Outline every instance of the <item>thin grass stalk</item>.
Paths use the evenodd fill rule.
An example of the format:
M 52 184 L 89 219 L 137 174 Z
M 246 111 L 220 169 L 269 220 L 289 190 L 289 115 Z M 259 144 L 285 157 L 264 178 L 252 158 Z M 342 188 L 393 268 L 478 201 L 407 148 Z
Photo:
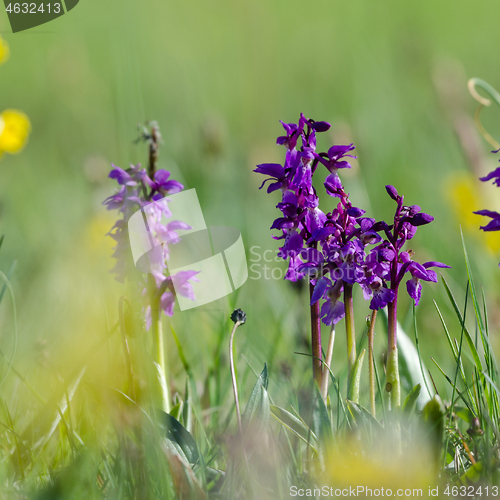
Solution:
M 323 372 L 321 387 L 321 393 L 326 404 L 327 397 L 328 393 L 329 375 L 331 368 L 331 363 L 335 338 L 335 326 L 336 325 L 332 324 L 330 334 L 327 350 L 325 362 L 326 368 Z
M 373 310 L 371 315 L 369 327 L 368 332 L 368 346 L 369 368 L 369 380 L 370 402 L 370 409 L 373 416 L 376 417 L 376 378 L 375 373 L 374 350 L 374 343 L 375 325 L 377 314 L 377 310 Z
M 448 328 L 446 324 L 439 308 L 436 302 L 434 301 L 435 306 L 439 316 L 453 354 L 456 363 L 458 359 L 458 354 L 455 346 L 451 338 Z M 467 392 L 472 405 L 474 409 L 473 414 L 477 415 L 479 412 L 476 400 L 473 396 L 467 381 L 464 368 L 462 363 L 460 363 L 460 373 L 464 384 L 467 388 Z
M 426 375 L 423 367 L 422 358 L 420 353 L 418 333 L 417 326 L 415 301 L 412 301 L 413 311 L 413 317 L 415 337 L 415 343 L 421 372 L 424 383 L 428 392 L 429 396 L 431 396 L 431 391 L 428 384 Z M 436 392 L 437 394 L 437 389 Z
M 448 425 L 451 427 L 452 417 L 453 417 L 454 405 L 455 392 L 459 390 L 456 387 L 461 360 L 465 325 L 467 310 L 467 305 L 468 301 L 470 280 L 468 281 L 466 291 L 463 317 L 463 321 L 461 327 L 461 331 L 460 342 L 458 352 L 458 357 L 455 371 L 454 380 L 452 386 L 453 387 L 452 394 Z M 448 448 L 449 440 L 449 433 L 446 439 L 445 452 Z M 446 451 L 444 454 L 444 466 L 446 466 Z

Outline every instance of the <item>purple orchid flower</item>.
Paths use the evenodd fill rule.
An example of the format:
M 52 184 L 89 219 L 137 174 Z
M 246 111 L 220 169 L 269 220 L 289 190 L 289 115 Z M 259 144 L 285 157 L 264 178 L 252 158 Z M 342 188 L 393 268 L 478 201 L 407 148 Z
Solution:
M 276 143 L 279 145 L 284 145 L 288 149 L 294 149 L 296 146 L 298 138 L 302 132 L 297 125 L 292 123 L 288 124 L 280 120 L 280 122 L 284 128 L 287 136 L 282 136 L 278 137 Z
M 333 146 L 329 149 L 327 154 L 316 154 L 315 156 L 332 174 L 336 173 L 338 169 L 351 168 L 351 164 L 344 159 L 348 157 L 355 159 L 358 157 L 347 153 L 355 149 L 354 143 L 349 145 L 343 145 Z
M 152 181 L 146 174 L 144 177 L 145 182 L 153 191 L 170 193 L 171 194 L 177 193 L 183 190 L 184 186 L 179 182 L 170 178 L 170 172 L 161 168 L 160 170 L 156 171 L 154 175 L 154 179 Z
M 129 173 L 119 167 L 113 165 L 114 168 L 111 171 L 108 176 L 109 178 L 114 179 L 121 185 L 135 186 L 137 183 L 132 177 Z
M 136 186 L 141 183 L 146 175 L 145 169 L 142 169 L 140 164 L 134 165 L 131 164 L 127 170 L 122 169 L 112 164 L 112 169 L 109 174 L 108 177 L 117 181 L 121 185 L 132 187 Z
M 498 212 L 486 210 L 479 210 L 472 213 L 479 215 L 486 216 L 492 219 L 487 225 L 479 227 L 484 231 L 488 232 L 489 231 L 495 231 L 500 230 L 500 215 Z
M 195 276 L 199 273 L 195 271 L 181 271 L 171 276 L 165 276 L 159 271 L 152 272 L 158 291 L 161 295 L 159 304 L 165 315 L 172 317 L 174 313 L 175 298 L 177 294 L 193 300 L 195 300 L 192 282 L 200 281 Z M 149 304 L 145 310 L 145 315 L 146 329 L 149 330 L 151 326 L 151 307 Z M 147 295 L 148 291 L 145 287 L 142 294 Z
M 345 309 L 344 305 L 340 300 L 343 284 L 341 279 L 333 283 L 328 277 L 323 277 L 318 279 L 311 297 L 311 306 L 321 299 L 327 299 L 321 307 L 320 316 L 324 325 L 336 325 L 345 315 Z
M 492 219 L 489 223 L 484 226 L 480 226 L 480 229 L 486 232 L 495 231 L 500 230 L 500 215 L 498 212 L 487 210 L 481 210 L 473 212 L 473 213 L 491 218 Z M 498 187 L 500 187 L 500 167 L 497 168 L 484 177 L 479 178 L 481 181 L 486 182 L 493 179 L 493 183 Z M 496 153 L 500 152 L 500 148 L 499 150 L 493 151 L 491 153 Z
M 107 206 L 107 210 L 119 210 L 123 217 L 117 221 L 108 234 L 116 241 L 113 256 L 116 260 L 116 264 L 112 271 L 118 281 L 123 282 L 128 274 L 129 266 L 133 264 L 131 257 L 128 229 L 128 218 L 139 209 L 143 210 L 145 214 L 153 244 L 159 251 L 150 256 L 150 272 L 154 276 L 157 288 L 161 292 L 160 305 L 166 315 L 172 315 L 176 292 L 194 300 L 193 290 L 191 282 L 195 280 L 196 271 L 182 271 L 171 277 L 167 277 L 163 273 L 166 267 L 165 261 L 169 258 L 169 244 L 175 244 L 179 239 L 178 231 L 190 229 L 190 226 L 181 221 L 171 221 L 166 224 L 162 224 L 163 217 L 170 218 L 172 214 L 168 206 L 170 200 L 164 196 L 165 192 L 173 194 L 183 189 L 182 184 L 170 178 L 170 173 L 165 170 L 159 170 L 155 173 L 153 181 L 148 177 L 145 170 L 139 164 L 126 170 L 113 165 L 109 177 L 117 181 L 121 187 L 118 192 L 104 200 L 103 204 Z M 150 306 L 146 307 L 146 322 L 151 322 Z M 146 195 L 146 187 L 150 187 L 150 194 Z M 139 188 L 140 183 L 145 190 Z
M 343 196 L 343 187 L 340 179 L 336 173 L 331 173 L 326 179 L 324 185 L 327 191 L 330 196 L 342 198 Z
M 127 190 L 126 186 L 122 186 L 118 192 L 104 200 L 103 205 L 106 205 L 108 210 L 121 210 L 125 201 L 127 197 Z
M 259 189 L 262 189 L 266 182 L 271 181 L 275 181 L 270 184 L 267 189 L 267 192 L 270 193 L 278 189 L 281 189 L 285 191 L 288 187 L 288 181 L 286 176 L 284 167 L 279 164 L 270 163 L 266 164 L 262 164 L 258 165 L 254 172 L 263 174 L 269 176 L 269 178 L 264 180 L 262 184 Z
M 448 268 L 452 267 L 442 263 L 433 261 L 427 262 L 422 265 L 416 262 L 412 261 L 406 270 L 410 272 L 412 277 L 406 282 L 407 291 L 411 298 L 415 300 L 415 305 L 418 305 L 421 295 L 422 286 L 420 280 L 432 282 L 436 282 L 438 281 L 436 272 L 430 269 L 431 267 L 444 268 Z
M 365 300 L 371 300 L 369 306 L 371 310 L 378 310 L 385 307 L 394 300 L 396 293 L 385 286 L 383 280 L 377 276 L 370 276 L 362 285 L 363 293 Z
M 498 187 L 500 187 L 500 167 L 499 167 L 494 170 L 485 176 L 480 178 L 481 181 L 486 182 L 493 179 L 493 183 Z M 499 151 L 495 151 L 495 153 L 497 152 Z

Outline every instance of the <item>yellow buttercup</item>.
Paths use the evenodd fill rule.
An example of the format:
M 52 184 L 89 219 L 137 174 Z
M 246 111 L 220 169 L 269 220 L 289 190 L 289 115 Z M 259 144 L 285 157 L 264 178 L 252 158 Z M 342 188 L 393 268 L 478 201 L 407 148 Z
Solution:
M 10 53 L 10 51 L 9 46 L 5 40 L 0 37 L 0 64 L 2 64 L 8 60 Z
M 11 154 L 15 154 L 21 151 L 26 144 L 31 128 L 31 124 L 27 115 L 20 111 L 12 109 L 7 109 L 0 114 L 0 152 L 6 152 Z

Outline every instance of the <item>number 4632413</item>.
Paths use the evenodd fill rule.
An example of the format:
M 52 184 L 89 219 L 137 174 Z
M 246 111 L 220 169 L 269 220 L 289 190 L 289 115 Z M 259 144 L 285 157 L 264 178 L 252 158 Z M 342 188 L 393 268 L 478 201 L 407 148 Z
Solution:
M 34 3 L 10 3 L 5 10 L 9 13 L 13 13 L 17 14 L 21 13 L 26 14 L 49 13 L 47 14 L 53 13 L 57 14 L 61 12 L 61 4 L 56 2 L 54 3 L 42 3 L 38 5 Z

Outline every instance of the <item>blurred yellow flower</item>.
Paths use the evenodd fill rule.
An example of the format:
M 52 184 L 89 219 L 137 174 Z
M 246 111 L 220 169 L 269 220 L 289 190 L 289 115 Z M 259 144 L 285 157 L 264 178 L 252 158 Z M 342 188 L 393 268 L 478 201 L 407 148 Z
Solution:
M 12 154 L 19 153 L 26 144 L 31 128 L 31 124 L 29 118 L 25 114 L 20 111 L 12 109 L 7 109 L 0 114 L 0 152 L 6 152 Z
M 99 212 L 90 219 L 86 230 L 83 234 L 85 240 L 82 243 L 86 250 L 93 254 L 100 254 L 106 258 L 111 257 L 116 243 L 113 239 L 106 236 L 117 220 L 107 211 L 105 212 Z M 110 259 L 110 268 L 113 263 Z
M 421 490 L 420 497 L 427 497 L 429 486 L 434 485 L 437 481 L 431 450 L 431 443 L 422 437 L 421 442 L 414 442 L 407 444 L 405 449 L 399 452 L 394 449 L 385 449 L 382 445 L 379 449 L 367 450 L 358 442 L 352 441 L 349 446 L 331 452 L 326 456 L 325 467 L 321 482 L 334 490 L 349 488 L 356 490 L 357 496 L 361 498 L 379 496 L 382 489 L 390 496 L 388 489 L 392 491 L 392 496 L 398 496 L 397 491 L 414 490 Z
M 445 182 L 447 198 L 450 202 L 459 221 L 463 228 L 468 231 L 473 232 L 476 238 L 482 240 L 490 252 L 496 255 L 500 250 L 500 235 L 496 232 L 484 232 L 479 230 L 479 226 L 487 223 L 484 218 L 472 212 L 486 208 L 493 210 L 498 210 L 499 206 L 494 206 L 495 199 L 488 200 L 486 195 L 490 192 L 484 189 L 484 185 L 472 174 L 468 172 L 456 173 L 455 171 Z M 495 190 L 490 191 L 496 194 Z
M 0 64 L 2 64 L 8 60 L 10 53 L 10 51 L 9 46 L 5 40 L 0 37 Z

